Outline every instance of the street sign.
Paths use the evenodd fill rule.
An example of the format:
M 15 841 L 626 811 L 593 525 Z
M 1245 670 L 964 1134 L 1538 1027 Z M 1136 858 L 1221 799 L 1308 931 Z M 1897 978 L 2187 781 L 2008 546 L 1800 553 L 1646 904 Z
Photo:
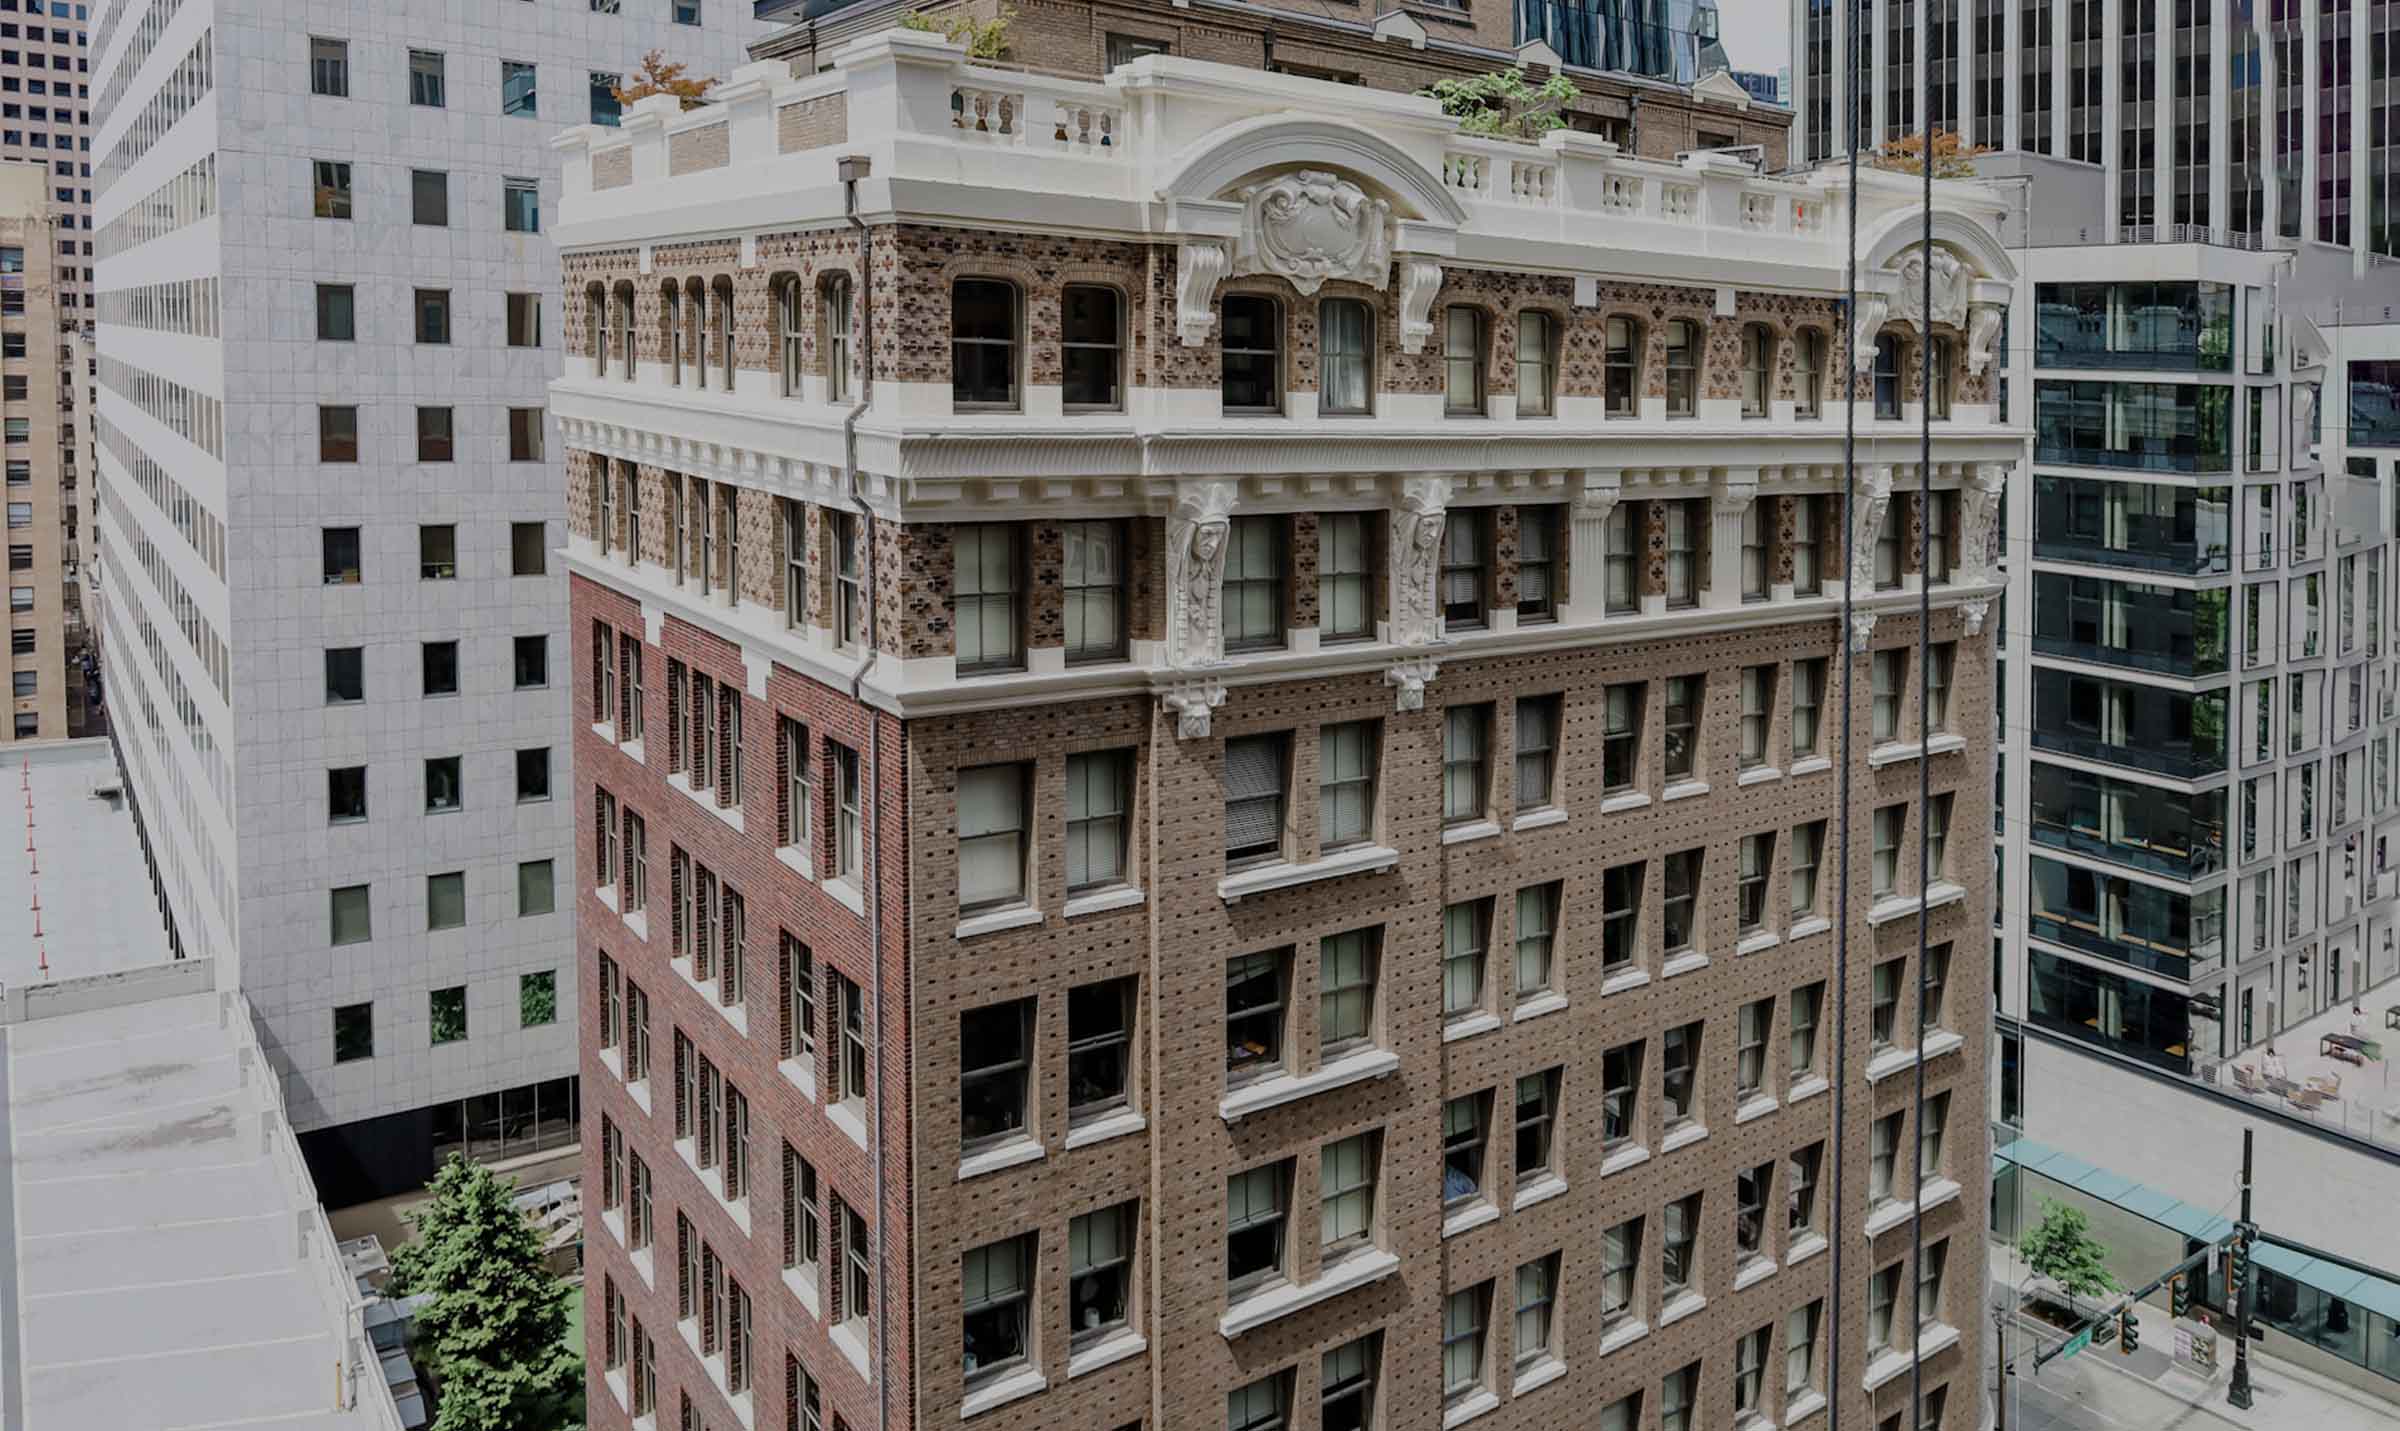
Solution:
M 2057 1355 L 2062 1359 L 2073 1356 L 2091 1345 L 2092 1335 L 2091 1329 L 2087 1327 L 2068 1340 Z

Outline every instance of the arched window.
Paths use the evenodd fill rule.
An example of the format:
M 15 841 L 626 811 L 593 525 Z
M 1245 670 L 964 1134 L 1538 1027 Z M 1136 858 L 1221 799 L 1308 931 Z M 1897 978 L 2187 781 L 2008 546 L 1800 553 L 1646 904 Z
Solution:
M 819 291 L 820 319 L 822 326 L 821 356 L 824 368 L 828 401 L 850 402 L 854 358 L 852 338 L 853 310 L 852 285 L 848 274 L 835 273 L 824 277 Z M 797 371 L 797 348 L 787 348 L 787 362 Z M 797 344 L 796 327 L 791 342 Z
M 1954 344 L 1946 337 L 1931 338 L 1931 372 L 1927 398 L 1930 419 L 1947 420 L 1952 416 Z
M 735 294 L 733 282 L 729 277 L 719 276 L 712 285 L 710 310 L 713 327 L 713 347 L 719 374 L 719 387 L 730 392 L 735 388 L 736 348 L 734 316 Z
M 1122 300 L 1116 289 L 1099 285 L 1077 284 L 1065 286 L 1062 295 L 1063 406 L 1070 411 L 1113 410 L 1121 406 Z
M 1700 361 L 1700 341 L 1696 324 L 1687 318 L 1668 321 L 1665 332 L 1666 347 L 1665 360 L 1666 415 L 1671 418 L 1695 417 Z
M 683 348 L 693 368 L 694 386 L 705 386 L 710 360 L 705 334 L 708 297 L 706 286 L 701 279 L 694 277 L 686 281 L 682 311 Z
M 1517 315 L 1517 416 L 1552 416 L 1555 411 L 1555 383 L 1557 360 L 1557 322 L 1551 314 L 1530 309 Z
M 1280 342 L 1282 321 L 1279 306 L 1272 298 L 1251 294 L 1227 294 L 1221 302 L 1221 397 L 1223 410 L 1230 412 L 1272 412 L 1280 410 L 1281 387 Z
M 783 273 L 773 280 L 780 390 L 785 397 L 801 396 L 802 390 L 804 293 L 798 277 Z
M 1364 414 L 1370 411 L 1373 380 L 1373 318 L 1366 304 L 1358 299 L 1337 298 L 1324 300 L 1320 306 L 1320 390 L 1319 409 L 1320 413 Z
M 1745 418 L 1767 417 L 1775 341 L 1774 333 L 1766 325 L 1753 323 L 1744 327 L 1742 341 L 1742 413 Z
M 685 351 L 681 326 L 681 309 L 677 285 L 671 279 L 662 285 L 660 314 L 661 348 L 670 384 L 678 384 L 682 381 Z
M 1013 408 L 1018 400 L 1019 303 L 1015 285 L 1001 280 L 962 278 L 952 284 L 953 405 L 962 408 Z
M 630 281 L 622 281 L 616 285 L 614 297 L 614 324 L 621 376 L 629 380 L 634 377 L 636 368 L 635 315 L 635 291 Z
M 1820 415 L 1824 376 L 1825 342 L 1823 334 L 1814 328 L 1800 330 L 1796 335 L 1797 363 L 1796 386 L 1796 414 L 1807 419 Z
M 594 376 L 605 376 L 607 368 L 608 326 L 608 310 L 606 294 L 601 284 L 593 283 L 587 287 L 586 300 L 590 355 L 593 361 Z
M 1877 419 L 1898 419 L 1901 415 L 1900 353 L 1898 337 L 1887 333 L 1877 337 L 1872 371 L 1874 415 Z
M 1610 317 L 1606 324 L 1604 363 L 1604 396 L 1605 414 L 1610 417 L 1632 417 L 1638 414 L 1640 391 L 1640 370 L 1643 336 L 1641 325 L 1631 318 Z

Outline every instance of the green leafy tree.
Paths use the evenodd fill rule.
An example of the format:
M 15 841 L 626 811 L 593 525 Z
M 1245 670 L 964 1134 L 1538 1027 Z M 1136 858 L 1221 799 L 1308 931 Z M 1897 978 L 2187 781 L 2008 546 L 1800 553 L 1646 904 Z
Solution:
M 548 1431 L 580 1422 L 581 1353 L 566 1342 L 567 1315 L 558 1280 L 544 1266 L 541 1234 L 510 1201 L 516 1185 L 455 1154 L 446 1161 L 431 1184 L 433 1199 L 413 1216 L 417 1237 L 394 1255 L 390 1294 L 430 1298 L 415 1318 L 416 1349 L 435 1381 L 439 1401 L 432 1431 Z
M 1522 66 L 1460 78 L 1444 78 L 1419 93 L 1439 100 L 1444 113 L 1460 120 L 1460 132 L 1487 137 L 1531 141 L 1566 124 L 1560 109 L 1579 94 L 1574 84 L 1562 75 L 1553 74 L 1539 87 L 1531 85 Z
M 979 21 L 971 14 L 935 15 L 913 10 L 900 17 L 899 27 L 907 30 L 942 34 L 948 41 L 964 46 L 970 59 L 997 60 L 1006 58 L 1009 50 L 1010 26 L 1016 16 L 1015 11 L 1002 6 L 990 20 Z
M 2088 1219 L 2081 1211 L 2044 1198 L 2040 1222 L 2020 1239 L 2019 1250 L 2030 1268 L 2068 1293 L 2071 1306 L 2077 1297 L 2099 1297 L 2119 1289 L 2119 1285 L 2105 1265 L 2107 1248 L 2090 1233 Z

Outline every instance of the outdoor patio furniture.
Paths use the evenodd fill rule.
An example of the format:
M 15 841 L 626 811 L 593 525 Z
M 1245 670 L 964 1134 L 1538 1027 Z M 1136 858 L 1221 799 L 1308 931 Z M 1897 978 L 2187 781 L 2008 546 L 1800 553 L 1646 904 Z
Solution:
M 2400 1004 L 2388 1005 L 2385 1011 L 2387 1029 L 2400 1030 Z
M 2337 1073 L 2313 1074 L 2307 1078 L 2305 1088 L 2327 1101 L 2337 1100 L 2341 1080 Z
M 2319 1090 L 2312 1087 L 2295 1087 L 2286 1094 L 2287 1100 L 2295 1110 L 2313 1113 L 2321 1104 L 2323 1097 Z
M 2244 1093 L 2255 1094 L 2263 1090 L 2257 1081 L 2255 1071 L 2250 1065 L 2244 1064 L 2233 1065 L 2233 1077 L 2236 1084 Z

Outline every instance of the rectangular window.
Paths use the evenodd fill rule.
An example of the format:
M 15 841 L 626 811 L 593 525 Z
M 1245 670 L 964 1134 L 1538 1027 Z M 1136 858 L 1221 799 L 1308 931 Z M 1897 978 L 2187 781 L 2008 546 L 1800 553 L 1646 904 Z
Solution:
M 1068 522 L 1063 528 L 1064 558 L 1061 575 L 1065 655 L 1070 663 L 1122 659 L 1126 648 L 1124 584 L 1124 525 L 1116 520 Z
M 311 66 L 311 94 L 330 97 L 349 97 L 349 59 L 348 44 L 346 39 L 310 37 Z
M 447 289 L 415 289 L 413 301 L 415 341 L 421 344 L 448 344 L 451 340 L 451 294 Z
M 322 578 L 325 584 L 358 584 L 362 579 L 359 529 L 354 527 L 330 527 L 322 529 Z
M 1642 1044 L 1636 1041 L 1607 1049 L 1603 1061 L 1603 1149 L 1611 1149 L 1626 1144 L 1638 1134 L 1638 1101 L 1641 1076 Z
M 1228 1393 L 1226 1412 L 1226 1431 L 1285 1431 L 1288 1422 L 1292 1372 L 1274 1373 Z
M 1069 892 L 1126 884 L 1129 880 L 1128 853 L 1131 780 L 1133 754 L 1129 750 L 1072 755 L 1067 760 L 1067 880 Z
M 1558 506 L 1523 506 L 1517 509 L 1518 541 L 1518 589 L 1517 616 L 1520 623 L 1549 620 L 1555 618 L 1559 591 Z
M 1488 705 L 1452 706 L 1445 711 L 1443 757 L 1443 817 L 1446 824 L 1456 825 L 1485 818 L 1489 800 L 1488 754 L 1492 708 Z
M 1110 411 L 1121 407 L 1121 377 L 1124 340 L 1120 295 L 1115 288 L 1072 283 L 1063 289 L 1061 306 L 1063 403 L 1067 411 Z
M 1031 1293 L 1035 1263 L 1033 1238 L 1029 1233 L 967 1252 L 962 1263 L 962 1313 L 964 1329 L 964 1370 L 970 1387 L 1023 1363 L 1031 1351 Z
M 1636 1308 L 1636 1286 L 1641 1245 L 1642 1219 L 1635 1217 L 1609 1227 L 1602 1233 L 1600 1273 L 1600 1325 L 1605 1330 L 1634 1315 Z
M 1661 1253 L 1662 1290 L 1665 1301 L 1670 1302 L 1691 1288 L 1698 1274 L 1696 1258 L 1702 1199 L 1700 1194 L 1693 1193 L 1668 1204 L 1665 1209 Z
M 1381 1333 L 1371 1333 L 1328 1351 L 1321 1360 L 1321 1395 L 1319 1424 L 1322 1431 L 1369 1431 L 1375 1424 L 1375 1377 L 1379 1364 Z
M 1742 600 L 1746 602 L 1764 601 L 1770 596 L 1769 559 L 1762 503 L 1754 499 L 1743 508 L 1741 521 L 1740 575 Z
M 1020 904 L 1028 899 L 1027 767 L 1015 764 L 983 767 L 959 771 L 957 803 L 960 908 L 962 913 Z
M 508 347 L 542 347 L 541 295 L 537 293 L 508 293 L 505 297 L 505 340 Z
M 1816 821 L 1793 827 L 1790 845 L 1790 914 L 1795 922 L 1816 915 L 1818 900 L 1818 874 L 1825 833 L 1825 821 Z
M 1821 498 L 1812 494 L 1794 497 L 1794 534 L 1791 552 L 1794 570 L 1794 593 L 1797 597 L 1822 595 L 1822 567 L 1819 544 Z
M 837 744 L 828 744 L 835 771 L 837 815 L 834 878 L 855 882 L 858 878 L 862 855 L 861 794 L 859 780 L 859 757 L 853 749 Z
M 1666 414 L 1669 418 L 1686 418 L 1695 416 L 1702 342 L 1695 322 L 1687 319 L 1673 319 L 1667 321 L 1665 333 L 1665 368 Z
M 1293 1164 L 1289 1159 L 1232 1175 L 1227 1183 L 1227 1273 L 1229 1288 L 1236 1294 L 1284 1277 L 1285 1237 Z
M 1697 1117 L 1697 1075 L 1702 1026 L 1698 1021 L 1668 1029 L 1663 1040 L 1662 1095 L 1667 1126 L 1671 1129 Z
M 1444 911 L 1443 1011 L 1446 1018 L 1455 1019 L 1482 1011 L 1484 996 L 1484 965 L 1489 942 L 1490 902 L 1487 898 L 1449 904 Z
M 1445 1206 L 1458 1206 L 1482 1195 L 1487 1093 L 1479 1093 L 1450 1098 L 1444 1104 L 1444 1159 L 1443 1192 Z
M 962 278 L 952 284 L 951 353 L 953 366 L 952 393 L 954 406 L 963 409 L 1012 409 L 1018 402 L 1019 299 L 1015 285 L 999 280 Z
M 1739 763 L 1746 770 L 1765 766 L 1768 761 L 1776 667 L 1770 664 L 1743 668 L 1741 675 L 1741 717 Z
M 1480 509 L 1452 509 L 1445 524 L 1440 579 L 1440 599 L 1443 625 L 1448 628 L 1477 629 L 1485 623 L 1487 581 L 1489 574 L 1489 515 Z
M 355 341 L 355 290 L 353 284 L 320 284 L 315 285 L 316 303 L 316 335 L 320 341 Z
M 1706 520 L 1706 500 L 1692 499 L 1664 502 L 1664 525 L 1666 545 L 1666 603 L 1671 609 L 1697 605 L 1701 578 L 1699 544 Z
M 1283 1070 L 1290 951 L 1270 951 L 1237 956 L 1227 961 L 1225 980 L 1226 1071 L 1229 1083 L 1236 1084 Z
M 1563 701 L 1562 696 L 1520 697 L 1515 701 L 1515 807 L 1519 816 L 1554 805 L 1556 797 L 1557 747 Z
M 1867 1315 L 1867 1351 L 1871 1357 L 1890 1348 L 1895 1304 L 1904 1270 L 1904 1263 L 1895 1263 L 1874 1273 L 1870 1281 Z
M 1136 1238 L 1135 1203 L 1127 1202 L 1076 1217 L 1069 1224 L 1069 1280 L 1068 1298 L 1074 1343 L 1098 1341 L 1128 1323 Z
M 829 971 L 837 1011 L 841 1023 L 842 1040 L 839 1060 L 834 1069 L 836 1077 L 835 1102 L 849 1108 L 855 1116 L 863 1116 L 868 1086 L 868 1060 L 865 997 L 862 989 L 838 971 Z M 857 1304 L 862 1314 L 864 1303 Z
M 1285 644 L 1285 518 L 1255 516 L 1232 519 L 1220 589 L 1226 652 L 1279 648 Z
M 503 114 L 511 116 L 538 117 L 536 66 L 530 63 L 502 60 L 500 66 Z
M 1736 1079 L 1737 1100 L 1746 1099 L 1765 1091 L 1765 1077 L 1767 1042 L 1774 1011 L 1774 999 L 1770 997 L 1745 1003 L 1737 1012 Z
M 540 231 L 539 181 L 523 178 L 503 178 L 503 207 L 504 231 L 534 233 Z
M 1320 1149 L 1320 1237 L 1324 1262 L 1330 1263 L 1350 1250 L 1371 1244 L 1375 1237 L 1375 1203 L 1380 1147 L 1378 1134 L 1369 1131 L 1329 1143 Z
M 962 1144 L 969 1150 L 1025 1134 L 1030 1116 L 1029 1097 L 1035 1000 L 1024 999 L 963 1013 L 960 1037 L 960 1092 Z
M 1129 977 L 1075 987 L 1069 991 L 1067 1073 L 1070 1124 L 1106 1113 L 1129 1104 L 1131 1093 L 1130 1076 L 1137 979 Z
M 1283 848 L 1288 735 L 1275 734 L 1229 739 L 1225 748 L 1225 807 L 1226 855 L 1228 866 L 1280 858 Z
M 509 460 L 513 462 L 543 462 L 545 455 L 544 409 L 537 408 L 510 408 L 508 412 Z
M 1372 840 L 1374 831 L 1377 734 L 1374 722 L 1364 721 L 1323 726 L 1321 730 L 1319 757 L 1320 785 L 1320 846 L 1326 852 Z
M 1563 1068 L 1553 1068 L 1544 1072 L 1520 1077 L 1516 1081 L 1515 1130 L 1515 1175 L 1520 1189 L 1558 1172 L 1554 1139 Z
M 1792 1310 L 1788 1315 L 1785 1329 L 1786 1391 L 1787 1402 L 1813 1390 L 1815 1385 L 1815 1352 L 1818 1324 L 1824 1303 L 1820 1300 Z
M 1873 816 L 1873 837 L 1871 873 L 1871 893 L 1878 899 L 1890 896 L 1897 888 L 1899 845 L 1904 831 L 1906 808 L 1902 803 L 1877 808 Z
M 589 122 L 595 125 L 614 127 L 621 126 L 623 105 L 617 94 L 622 78 L 620 74 L 609 72 L 588 72 Z
M 1320 642 L 1364 639 L 1372 635 L 1374 623 L 1369 516 L 1361 513 L 1330 513 L 1319 518 L 1318 586 Z
M 453 409 L 446 407 L 417 407 L 416 415 L 417 462 L 450 462 L 454 455 Z
M 411 49 L 409 53 L 409 101 L 412 105 L 439 108 L 445 105 L 445 56 L 439 52 Z
M 1636 582 L 1632 507 L 1620 501 L 1611 511 L 1605 525 L 1604 560 L 1604 602 L 1606 613 L 1627 614 L 1636 610 L 1638 605 Z
M 1612 971 L 1630 967 L 1638 953 L 1638 918 L 1643 895 L 1644 871 L 1641 861 L 1609 867 L 1603 875 L 1602 942 L 1604 970 Z
M 1664 773 L 1667 781 L 1693 779 L 1697 769 L 1698 729 L 1705 702 L 1705 677 L 1694 675 L 1667 678 L 1664 742 Z
M 1488 1281 L 1466 1290 L 1451 1293 L 1445 1300 L 1442 1349 L 1443 1359 L 1443 1393 L 1445 1406 L 1456 1406 L 1485 1388 L 1485 1314 L 1493 1285 Z
M 350 214 L 350 166 L 333 158 L 318 158 L 311 163 L 317 183 L 317 218 L 348 218 Z
M 1897 1111 L 1875 1120 L 1871 1128 L 1869 1182 L 1869 1207 L 1878 1207 L 1892 1200 L 1894 1193 L 1896 1169 L 1904 1113 Z
M 1767 881 L 1773 858 L 1774 835 L 1767 833 L 1747 836 L 1741 841 L 1737 885 L 1737 931 L 1743 934 L 1756 933 L 1764 927 L 1767 904 Z
M 330 943 L 337 946 L 367 942 L 372 938 L 369 885 L 354 885 L 332 889 L 330 896 Z
M 1665 952 L 1670 956 L 1691 950 L 1698 935 L 1697 906 L 1704 850 L 1693 849 L 1667 855 L 1663 870 L 1662 932 Z
M 1375 1035 L 1375 999 L 1379 958 L 1379 929 L 1370 928 L 1326 937 L 1321 941 L 1319 979 L 1320 1055 L 1329 1059 L 1353 1047 L 1370 1043 Z
M 1644 336 L 1638 323 L 1629 318 L 1611 317 L 1606 321 L 1604 348 L 1604 412 L 1607 417 L 1633 417 L 1637 412 L 1640 395 L 1641 350 Z

